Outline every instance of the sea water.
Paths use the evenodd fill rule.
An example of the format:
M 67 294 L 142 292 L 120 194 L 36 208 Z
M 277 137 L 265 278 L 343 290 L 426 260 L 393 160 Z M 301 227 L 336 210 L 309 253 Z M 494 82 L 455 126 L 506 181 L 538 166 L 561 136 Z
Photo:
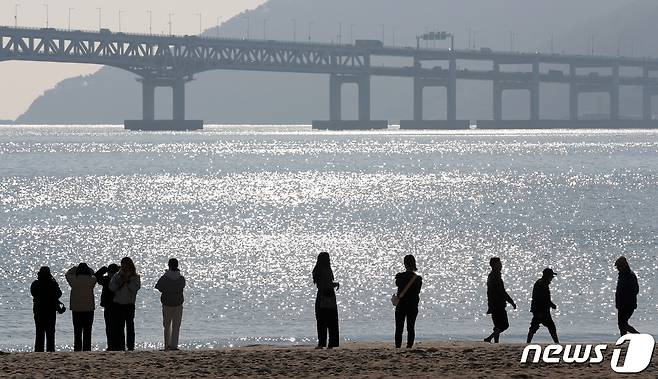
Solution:
M 617 274 L 613 264 L 618 255 L 626 255 L 640 282 L 639 307 L 630 322 L 639 330 L 656 334 L 658 269 L 658 131 L 587 131 L 317 132 L 306 126 L 208 126 L 200 133 L 130 133 L 117 126 L 0 127 L 0 350 L 31 350 L 34 328 L 29 288 L 40 266 L 49 264 L 64 293 L 62 300 L 68 305 L 69 287 L 64 278 L 64 271 L 83 260 L 95 269 L 129 255 L 134 259 L 143 284 L 137 296 L 136 329 L 138 348 L 162 348 L 162 318 L 158 292 L 153 287 L 171 257 L 178 257 L 187 283 L 181 340 L 183 348 L 208 348 L 257 344 L 315 344 L 314 287 L 310 274 L 319 251 L 329 251 L 337 282 L 341 339 L 349 341 L 392 341 L 395 311 L 390 302 L 396 273 L 403 270 L 402 257 L 414 253 L 423 282 L 417 336 L 419 340 L 480 340 L 492 330 L 486 311 L 486 281 L 489 257 L 501 256 L 506 288 L 519 306 L 515 312 L 508 306 L 511 326 L 501 339 L 505 342 L 523 342 L 529 325 L 531 289 L 544 267 L 550 266 L 559 274 L 551 286 L 558 332 L 564 341 L 614 341 L 617 331 L 614 298 Z M 73 341 L 71 315 L 69 310 L 57 318 L 57 349 L 70 350 Z M 103 310 L 96 308 L 93 338 L 94 348 L 105 349 Z M 535 340 L 548 341 L 548 331 L 541 329 Z

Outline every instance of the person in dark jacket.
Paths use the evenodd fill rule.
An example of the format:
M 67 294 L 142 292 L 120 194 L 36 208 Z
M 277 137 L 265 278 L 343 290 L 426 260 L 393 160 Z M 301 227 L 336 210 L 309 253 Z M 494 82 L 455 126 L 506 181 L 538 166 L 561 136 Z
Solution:
M 329 254 L 326 252 L 322 252 L 317 256 L 317 261 L 312 273 L 314 283 L 318 289 L 315 304 L 315 312 L 317 325 L 318 341 L 318 345 L 315 349 L 321 349 L 325 347 L 331 349 L 339 346 L 339 329 L 337 303 L 335 290 L 339 290 L 340 284 L 334 281 L 334 275 L 331 267 Z M 329 337 L 329 341 L 327 346 L 327 333 Z
M 55 352 L 55 335 L 56 317 L 60 299 L 62 292 L 58 284 L 52 275 L 49 267 L 45 266 L 40 268 L 37 279 L 31 285 L 30 290 L 33 297 L 33 310 L 36 330 L 35 345 L 35 352 L 44 352 L 44 336 L 46 343 L 46 352 Z
M 554 277 L 557 275 L 551 268 L 544 268 L 542 277 L 534 285 L 532 294 L 531 311 L 533 315 L 527 338 L 527 343 L 531 343 L 533 337 L 539 328 L 541 323 L 542 324 L 547 327 L 553 340 L 556 344 L 559 343 L 555 324 L 551 317 L 550 308 L 555 309 L 558 307 L 552 302 L 551 298 L 549 286 Z
M 168 269 L 156 283 L 155 288 L 161 292 L 161 299 L 163 316 L 164 334 L 164 350 L 178 350 L 178 346 L 180 327 L 182 319 L 184 298 L 183 291 L 186 284 L 185 277 L 181 275 L 179 268 L 179 261 L 175 258 L 171 258 L 168 262 Z
M 511 304 L 514 309 L 516 309 L 516 305 L 505 289 L 501 274 L 502 270 L 502 263 L 499 257 L 494 257 L 490 259 L 491 271 L 488 276 L 487 285 L 488 309 L 486 314 L 491 314 L 492 320 L 494 325 L 493 329 L 493 333 L 483 340 L 486 342 L 492 342 L 499 343 L 499 337 L 501 333 L 509 328 L 509 323 L 506 310 L 507 303 Z
M 119 270 L 119 266 L 113 263 L 106 267 L 102 267 L 95 273 L 98 283 L 102 288 L 100 306 L 104 308 L 105 329 L 107 341 L 107 351 L 116 351 L 120 349 L 117 341 L 119 337 L 117 332 L 119 321 L 118 322 L 119 316 L 117 313 L 115 305 L 113 301 L 114 296 L 114 292 L 110 290 L 109 285 L 111 279 Z
M 412 348 L 415 340 L 415 323 L 418 315 L 419 295 L 422 285 L 422 277 L 416 274 L 417 269 L 415 257 L 412 255 L 406 255 L 403 261 L 406 271 L 396 274 L 395 281 L 397 288 L 397 294 L 399 301 L 395 308 L 395 344 L 396 348 L 400 348 L 402 343 L 402 337 L 405 321 L 406 319 L 407 327 L 407 348 Z
M 119 271 L 114 275 L 110 281 L 109 288 L 114 292 L 113 303 L 113 307 L 116 307 L 118 316 L 117 333 L 117 349 L 120 351 L 124 350 L 133 351 L 135 347 L 135 324 L 134 322 L 136 305 L 136 297 L 137 293 L 141 287 L 141 277 L 137 274 L 135 265 L 133 261 L 130 257 L 124 257 L 121 261 L 121 265 Z
M 628 322 L 637 307 L 637 296 L 639 292 L 639 287 L 637 278 L 635 274 L 631 269 L 629 264 L 626 258 L 622 256 L 616 260 L 615 265 L 619 273 L 615 297 L 615 304 L 617 309 L 619 330 L 622 336 L 628 333 L 638 334 L 639 332 L 634 328 Z

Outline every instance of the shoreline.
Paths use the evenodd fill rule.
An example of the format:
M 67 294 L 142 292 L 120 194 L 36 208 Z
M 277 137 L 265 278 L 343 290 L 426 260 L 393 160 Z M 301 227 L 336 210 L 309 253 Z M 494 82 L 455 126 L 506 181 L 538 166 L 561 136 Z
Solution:
M 489 344 L 482 342 L 419 342 L 413 349 L 394 349 L 389 342 L 347 343 L 335 350 L 315 350 L 311 345 L 293 346 L 256 345 L 235 348 L 224 348 L 213 350 L 147 351 L 124 352 L 48 353 L 0 353 L 0 377 L 75 377 L 98 378 L 134 376 L 155 378 L 174 377 L 202 377 L 207 378 L 232 376 L 245 377 L 323 377 L 327 376 L 377 378 L 386 377 L 457 377 L 466 378 L 499 377 L 534 378 L 547 377 L 583 377 L 614 378 L 620 375 L 610 369 L 612 348 L 609 344 L 603 363 L 566 364 L 520 363 L 521 356 L 526 344 Z M 640 378 L 656 378 L 658 374 L 656 351 L 654 351 L 653 361 L 645 371 L 632 377 Z

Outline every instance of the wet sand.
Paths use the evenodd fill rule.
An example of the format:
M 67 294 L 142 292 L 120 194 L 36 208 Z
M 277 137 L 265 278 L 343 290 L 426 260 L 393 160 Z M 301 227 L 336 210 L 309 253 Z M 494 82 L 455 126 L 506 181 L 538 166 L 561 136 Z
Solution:
M 377 378 L 395 377 L 468 378 L 539 378 L 550 377 L 617 378 L 621 376 L 610 369 L 611 346 L 606 351 L 606 358 L 602 364 L 521 364 L 520 359 L 525 344 L 504 344 L 498 345 L 470 342 L 421 342 L 413 349 L 393 349 L 389 343 L 346 343 L 340 348 L 333 350 L 315 350 L 309 346 L 292 346 L 288 347 L 258 346 L 231 349 L 178 351 L 174 352 L 146 351 L 112 353 L 104 352 L 76 353 L 22 353 L 0 354 L 0 377 L 29 378 L 67 378 L 71 377 L 102 378 L 202 378 L 236 376 L 241 377 L 354 377 Z M 656 351 L 650 367 L 642 373 L 629 376 L 635 378 L 658 378 Z

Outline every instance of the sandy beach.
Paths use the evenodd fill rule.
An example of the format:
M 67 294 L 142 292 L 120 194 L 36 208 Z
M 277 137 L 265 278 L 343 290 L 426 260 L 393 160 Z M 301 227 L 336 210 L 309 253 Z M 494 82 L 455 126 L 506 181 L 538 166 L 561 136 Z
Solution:
M 343 347 L 333 350 L 315 350 L 309 346 L 276 347 L 272 346 L 256 346 L 231 349 L 179 351 L 175 352 L 143 351 L 119 353 L 96 352 L 86 353 L 13 353 L 0 355 L 0 376 L 15 378 L 51 378 L 74 377 L 97 378 L 166 378 L 257 377 L 365 377 L 370 378 L 403 377 L 487 378 L 500 377 L 523 378 L 560 377 L 613 378 L 621 376 L 610 369 L 611 346 L 607 349 L 605 361 L 600 364 L 519 364 L 524 345 L 520 344 L 508 344 L 494 345 L 470 342 L 420 342 L 416 348 L 396 350 L 386 343 L 346 343 Z M 643 373 L 631 376 L 639 378 L 658 378 L 655 351 L 653 362 Z

